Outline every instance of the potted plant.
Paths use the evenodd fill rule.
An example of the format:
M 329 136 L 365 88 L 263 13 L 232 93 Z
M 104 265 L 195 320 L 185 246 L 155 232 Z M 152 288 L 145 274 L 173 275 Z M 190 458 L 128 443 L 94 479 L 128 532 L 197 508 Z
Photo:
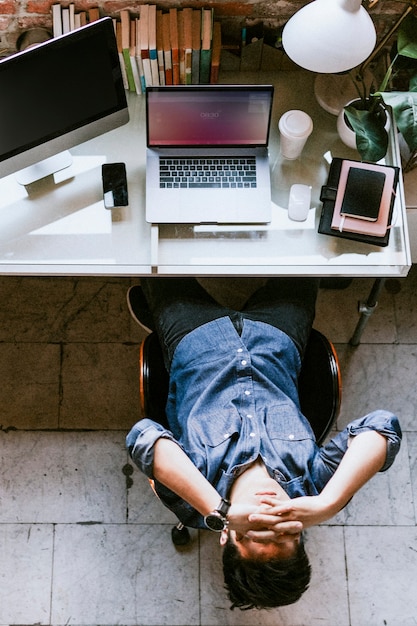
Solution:
M 410 73 L 408 91 L 385 91 L 392 77 L 396 62 L 401 57 L 406 57 L 410 59 L 417 59 L 417 20 L 413 15 L 409 15 L 402 23 L 398 32 L 397 45 L 397 51 L 392 60 L 378 90 L 374 92 L 372 86 L 368 92 L 363 81 L 356 79 L 355 83 L 359 97 L 356 101 L 348 104 L 344 109 L 344 113 L 356 136 L 356 147 L 362 159 L 366 161 L 377 162 L 386 155 L 388 144 L 388 134 L 386 126 L 387 115 L 384 109 L 386 104 L 391 107 L 393 120 L 404 139 L 411 154 L 417 150 L 417 70 L 415 69 Z

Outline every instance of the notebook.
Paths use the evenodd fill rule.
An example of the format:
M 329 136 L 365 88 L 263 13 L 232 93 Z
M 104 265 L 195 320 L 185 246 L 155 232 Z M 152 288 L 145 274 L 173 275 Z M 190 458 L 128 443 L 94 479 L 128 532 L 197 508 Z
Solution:
M 151 223 L 184 223 L 205 224 L 268 223 L 271 219 L 271 191 L 268 143 L 273 96 L 273 85 L 198 85 L 192 86 L 168 86 L 146 88 L 147 126 L 146 192 L 146 220 Z
M 393 198 L 396 184 L 396 172 L 394 167 L 371 163 L 343 160 L 342 164 L 331 227 L 340 231 L 346 231 L 367 234 L 381 237 L 385 235 L 391 218 Z M 375 219 L 370 219 L 371 215 Z
M 396 196 L 395 192 L 401 171 L 400 167 L 361 162 L 334 157 L 331 162 L 326 184 L 322 188 L 320 198 L 323 204 L 318 227 L 318 232 L 322 234 L 383 247 L 389 244 L 392 220 Z M 379 169 L 385 173 L 385 180 L 389 194 L 389 202 L 384 203 L 384 208 L 380 209 L 377 221 L 373 222 L 349 217 L 343 218 L 340 213 L 341 203 L 341 195 L 343 198 L 348 172 L 351 167 L 375 170 Z M 384 186 L 383 198 L 386 191 Z

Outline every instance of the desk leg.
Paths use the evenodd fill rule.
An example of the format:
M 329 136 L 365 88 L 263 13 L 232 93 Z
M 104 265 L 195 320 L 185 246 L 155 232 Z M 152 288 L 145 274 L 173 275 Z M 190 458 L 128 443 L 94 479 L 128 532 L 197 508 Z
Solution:
M 151 224 L 151 243 L 150 241 L 151 248 L 151 270 L 152 274 L 158 273 L 158 254 L 159 232 L 159 224 Z
M 364 329 L 367 323 L 369 318 L 373 313 L 378 303 L 377 301 L 385 282 L 385 278 L 380 278 L 375 280 L 370 293 L 366 302 L 359 302 L 359 311 L 361 315 L 353 335 L 349 343 L 353 346 L 358 346 Z

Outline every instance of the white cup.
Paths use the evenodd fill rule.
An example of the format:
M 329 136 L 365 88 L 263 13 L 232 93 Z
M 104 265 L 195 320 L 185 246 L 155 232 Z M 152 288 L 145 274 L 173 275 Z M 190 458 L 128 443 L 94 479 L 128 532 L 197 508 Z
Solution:
M 287 159 L 295 159 L 299 157 L 309 136 L 313 129 L 313 123 L 311 117 L 303 111 L 299 110 L 290 110 L 283 114 L 279 121 L 280 141 L 280 151 L 283 157 Z

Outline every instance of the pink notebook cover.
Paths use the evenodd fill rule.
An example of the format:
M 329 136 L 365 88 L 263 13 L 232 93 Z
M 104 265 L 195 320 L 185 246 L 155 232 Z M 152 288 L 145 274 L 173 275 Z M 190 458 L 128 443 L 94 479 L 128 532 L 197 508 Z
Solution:
M 342 166 L 336 198 L 331 228 L 335 230 L 367 234 L 375 236 L 384 236 L 387 230 L 393 190 L 394 180 L 394 171 L 391 167 L 375 164 L 344 160 Z M 386 176 L 381 201 L 381 206 L 378 218 L 375 222 L 349 217 L 344 217 L 340 215 L 341 208 L 348 175 L 350 167 L 376 171 L 383 171 Z

